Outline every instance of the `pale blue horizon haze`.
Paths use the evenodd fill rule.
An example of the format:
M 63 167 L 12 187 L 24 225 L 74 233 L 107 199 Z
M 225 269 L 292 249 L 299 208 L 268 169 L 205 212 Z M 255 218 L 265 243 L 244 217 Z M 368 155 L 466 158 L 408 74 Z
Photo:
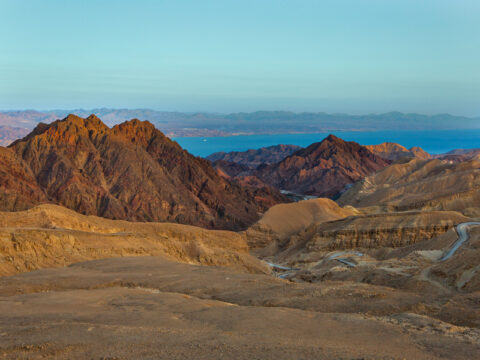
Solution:
M 159 110 L 225 112 L 273 110 L 342 112 L 355 114 L 396 111 L 431 114 L 446 113 L 469 116 L 480 116 L 480 0 L 385 0 L 285 1 L 279 0 L 235 1 L 231 0 L 203 1 L 108 1 L 0 0 L 0 109 L 65 109 L 106 107 L 117 108 L 150 108 Z

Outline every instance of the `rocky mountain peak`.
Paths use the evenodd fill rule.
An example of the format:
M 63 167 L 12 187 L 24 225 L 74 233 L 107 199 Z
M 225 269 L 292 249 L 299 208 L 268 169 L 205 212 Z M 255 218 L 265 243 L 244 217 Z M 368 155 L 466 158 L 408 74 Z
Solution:
M 331 134 L 321 141 L 313 144 L 304 149 L 298 151 L 287 157 L 279 163 L 259 168 L 256 175 L 267 184 L 283 190 L 287 190 L 307 195 L 334 197 L 347 185 L 371 173 L 387 166 L 391 162 L 374 154 L 364 147 L 355 142 L 348 142 Z
M 220 177 L 208 161 L 194 157 L 154 127 L 150 122 L 133 119 L 110 129 L 95 114 L 83 119 L 73 114 L 47 125 L 43 124 L 26 137 L 12 144 L 6 155 L 10 154 L 16 159 L 8 160 L 11 168 L 21 168 L 25 184 L 22 189 L 24 207 L 39 203 L 43 193 L 52 202 L 85 214 L 117 219 L 148 221 L 168 221 L 216 228 L 241 229 L 256 221 L 263 210 L 279 201 L 287 201 L 280 194 L 240 186 Z M 7 180 L 0 178 L 0 189 L 4 188 L 4 193 L 16 191 L 15 183 L 19 181 L 13 176 Z M 10 210 L 15 210 L 16 197 L 9 197 Z

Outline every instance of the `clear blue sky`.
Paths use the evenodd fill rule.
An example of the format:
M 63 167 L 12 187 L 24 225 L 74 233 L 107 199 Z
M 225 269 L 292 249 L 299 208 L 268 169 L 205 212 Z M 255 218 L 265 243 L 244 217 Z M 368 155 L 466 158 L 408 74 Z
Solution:
M 0 0 L 0 109 L 39 108 L 146 107 L 162 110 L 230 112 L 279 109 L 283 110 L 364 113 L 396 110 L 410 112 L 437 113 L 447 112 L 465 115 L 480 115 L 480 0 L 260 0 L 130 1 Z

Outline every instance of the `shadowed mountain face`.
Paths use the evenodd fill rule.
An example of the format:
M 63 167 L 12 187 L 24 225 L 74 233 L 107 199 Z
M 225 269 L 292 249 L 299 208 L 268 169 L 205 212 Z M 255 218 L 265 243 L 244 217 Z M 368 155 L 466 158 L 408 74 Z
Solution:
M 249 167 L 240 163 L 230 162 L 223 160 L 219 160 L 212 162 L 212 165 L 217 171 L 221 176 L 228 178 L 234 178 L 245 175 L 249 175 L 252 169 Z
M 27 165 L 28 171 L 49 200 L 85 214 L 102 216 L 107 218 L 149 221 L 169 221 L 218 228 L 241 229 L 256 221 L 263 210 L 268 206 L 283 200 L 282 196 L 270 191 L 245 188 L 232 183 L 218 175 L 207 160 L 194 157 L 164 135 L 148 122 L 133 120 L 108 128 L 100 119 L 93 115 L 85 119 L 70 114 L 64 119 L 48 125 L 40 124 L 26 137 L 13 143 L 10 148 L 17 156 L 16 161 Z M 41 197 L 30 200 L 33 204 L 42 202 Z M 16 206 L 9 206 L 6 210 L 17 210 Z M 6 186 L 2 177 L 1 185 Z
M 7 211 L 18 210 L 23 210 L 28 208 L 39 202 L 47 202 L 47 198 L 44 192 L 38 185 L 33 173 L 27 164 L 11 150 L 6 148 L 0 147 L 0 208 Z
M 271 164 L 276 163 L 282 160 L 286 157 L 301 149 L 301 147 L 296 145 L 287 145 L 282 144 L 278 145 L 249 150 L 241 152 L 228 152 L 230 153 L 220 152 L 214 153 L 205 158 L 213 162 L 220 161 L 225 161 L 239 164 L 247 166 L 251 168 L 255 168 L 263 164 Z
M 275 187 L 303 194 L 327 197 L 333 197 L 344 189 L 346 185 L 350 184 L 368 175 L 389 165 L 390 161 L 382 158 L 374 154 L 365 147 L 353 142 L 347 142 L 330 134 L 329 136 L 319 143 L 315 143 L 304 149 L 298 151 L 276 164 L 260 167 L 255 175 L 267 184 Z

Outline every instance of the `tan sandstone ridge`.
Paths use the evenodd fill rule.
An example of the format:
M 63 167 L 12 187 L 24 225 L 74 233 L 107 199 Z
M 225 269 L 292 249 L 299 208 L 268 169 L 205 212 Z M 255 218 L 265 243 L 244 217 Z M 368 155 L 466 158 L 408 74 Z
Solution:
M 371 248 L 400 247 L 431 239 L 446 232 L 457 224 L 471 220 L 458 212 L 440 211 L 411 211 L 409 212 L 384 213 L 354 216 L 335 221 L 324 222 L 305 231 L 302 235 L 307 238 L 312 237 L 306 246 L 308 251 L 313 251 L 321 249 L 329 250 L 363 248 Z
M 467 216 L 474 217 L 480 217 L 480 163 L 477 159 L 456 163 L 444 160 L 421 160 L 415 159 L 405 163 L 394 164 L 356 183 L 338 199 L 338 203 L 343 206 L 348 205 L 359 207 L 381 206 L 392 211 L 401 211 L 415 209 L 438 210 L 451 210 L 461 212 Z
M 7 275 L 49 267 L 62 267 L 76 262 L 110 257 L 160 255 L 178 261 L 197 264 L 230 266 L 252 272 L 267 272 L 268 270 L 260 261 L 248 254 L 249 249 L 244 236 L 233 232 L 208 230 L 192 226 L 168 223 L 137 223 L 118 220 L 110 220 L 93 216 L 86 216 L 56 205 L 41 205 L 26 211 L 18 212 L 0 212 L 0 275 Z
M 396 143 L 390 142 L 386 142 L 376 145 L 366 145 L 365 147 L 373 153 L 383 158 L 394 161 L 398 160 L 402 158 L 409 158 L 428 159 L 432 156 L 419 147 L 412 147 L 408 149 L 401 145 Z

